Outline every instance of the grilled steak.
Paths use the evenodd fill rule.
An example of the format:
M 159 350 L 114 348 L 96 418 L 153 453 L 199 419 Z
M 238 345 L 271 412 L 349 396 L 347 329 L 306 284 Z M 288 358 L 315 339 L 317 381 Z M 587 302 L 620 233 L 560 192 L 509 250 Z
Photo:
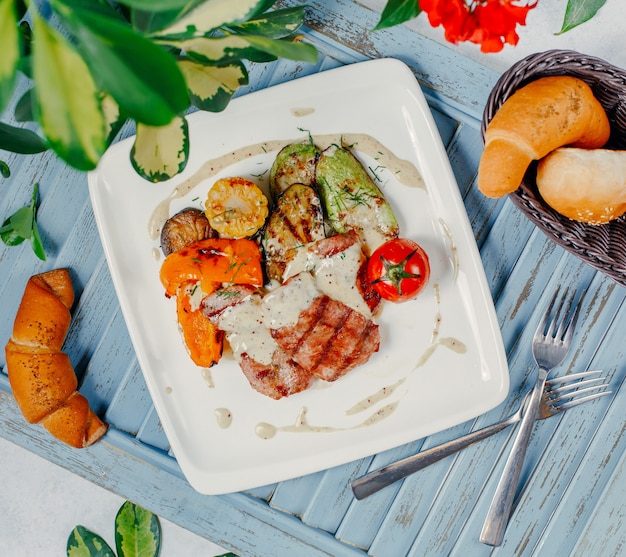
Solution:
M 202 301 L 203 313 L 223 331 L 244 374 L 252 387 L 263 395 L 278 399 L 307 389 L 315 378 L 327 381 L 335 381 L 357 366 L 363 364 L 379 349 L 380 341 L 378 326 L 372 320 L 340 301 L 333 299 L 319 289 L 315 278 L 309 272 L 302 272 L 286 281 L 283 285 L 262 297 L 255 289 L 233 285 L 214 292 Z
M 253 359 L 246 353 L 241 354 L 240 367 L 252 387 L 260 393 L 274 399 L 279 399 L 308 389 L 314 377 L 294 361 L 278 346 L 272 355 L 272 362 L 268 365 L 262 364 Z
M 371 285 L 367 276 L 367 260 L 362 250 L 362 245 L 356 231 L 343 234 L 339 234 L 313 242 L 299 249 L 296 255 L 288 264 L 284 274 L 285 280 L 304 271 L 312 272 L 316 279 L 318 288 L 324 293 L 333 299 L 340 300 L 368 317 L 378 309 L 381 301 L 379 294 Z
M 260 393 L 274 399 L 279 399 L 307 389 L 313 380 L 313 376 L 294 361 L 279 347 L 271 337 L 269 330 L 263 323 L 263 309 L 261 296 L 251 287 L 232 285 L 219 290 L 204 298 L 202 302 L 203 313 L 210 320 L 222 329 L 245 376 L 253 388 Z
M 226 309 L 235 305 L 243 301 L 256 291 L 255 287 L 248 285 L 229 285 L 214 292 L 210 295 L 205 297 L 202 301 L 202 312 L 210 321 L 216 325 L 218 324 L 220 314 Z
M 300 310 L 296 323 L 283 324 L 279 322 L 279 326 L 271 329 L 272 338 L 293 360 L 314 376 L 325 381 L 335 381 L 355 367 L 364 363 L 379 349 L 380 341 L 378 326 L 371 320 L 339 301 L 332 299 L 323 293 L 313 299 L 305 308 Z M 306 288 L 308 280 L 304 278 L 311 275 L 305 273 L 295 277 L 281 288 L 289 288 L 295 291 L 284 297 L 295 301 L 297 289 Z M 305 284 L 297 284 L 303 280 Z

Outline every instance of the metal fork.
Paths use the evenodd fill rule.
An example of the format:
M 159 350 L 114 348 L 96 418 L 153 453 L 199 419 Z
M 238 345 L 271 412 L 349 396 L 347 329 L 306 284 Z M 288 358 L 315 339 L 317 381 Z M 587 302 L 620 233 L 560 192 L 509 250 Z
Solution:
M 393 463 L 364 475 L 350 484 L 356 499 L 361 500 L 397 481 L 498 432 L 520 421 L 527 407 L 531 392 L 529 391 L 524 397 L 522 403 L 516 412 L 499 422 Z M 612 393 L 606 390 L 607 382 L 600 383 L 604 377 L 591 377 L 603 371 L 588 371 L 580 373 L 567 375 L 547 382 L 539 404 L 537 419 L 542 420 L 584 403 Z
M 511 511 L 516 490 L 533 426 L 537 416 L 537 410 L 547 377 L 550 371 L 563 361 L 570 347 L 584 292 L 574 308 L 576 291 L 569 295 L 567 288 L 557 304 L 559 291 L 558 287 L 536 330 L 532 344 L 532 354 L 539 368 L 537 380 L 532 391 L 513 446 L 486 517 L 480 537 L 480 541 L 491 546 L 499 546 L 502 542 Z M 553 316 L 551 316 L 556 303 L 557 308 Z

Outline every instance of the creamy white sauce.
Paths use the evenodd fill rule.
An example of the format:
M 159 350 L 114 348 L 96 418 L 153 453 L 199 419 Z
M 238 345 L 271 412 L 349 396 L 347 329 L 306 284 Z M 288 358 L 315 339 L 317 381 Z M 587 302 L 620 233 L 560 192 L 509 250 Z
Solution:
M 266 295 L 263 300 L 264 323 L 268 328 L 276 329 L 287 326 L 295 325 L 301 312 L 308 308 L 316 298 L 320 296 L 320 292 L 316 286 L 315 280 L 311 274 L 307 272 L 302 272 L 278 288 Z
M 187 292 L 189 299 L 191 311 L 196 311 L 200 309 L 201 303 L 206 294 L 201 287 L 201 282 L 197 281 L 192 285 L 187 286 Z
M 298 117 L 303 117 L 311 114 L 315 112 L 315 108 L 291 108 L 290 111 L 293 116 Z
M 201 375 L 203 379 L 209 388 L 214 388 L 215 386 L 211 370 L 208 368 L 202 368 Z
M 365 302 L 357 285 L 357 275 L 364 258 L 362 251 L 361 244 L 357 242 L 346 249 L 329 257 L 325 257 L 316 253 L 313 245 L 303 247 L 298 250 L 294 259 L 289 262 L 283 275 L 285 279 L 306 271 L 313 274 L 317 288 L 331 298 L 342 302 L 351 308 L 367 317 L 371 317 L 371 311 Z
M 451 231 L 449 227 L 445 221 L 441 218 L 439 218 L 439 222 L 450 243 L 450 255 L 452 263 L 453 270 L 453 274 L 452 283 L 455 284 L 458 276 L 460 265 L 459 266 L 458 250 Z
M 398 387 L 406 381 L 406 377 L 400 379 L 392 385 L 386 386 L 380 389 L 375 393 L 358 402 L 352 407 L 345 411 L 345 415 L 353 415 L 359 413 L 368 409 L 376 404 L 392 395 Z
M 231 426 L 232 420 L 232 413 L 226 408 L 215 408 L 214 413 L 218 427 L 222 429 L 226 429 Z
M 440 338 L 439 334 L 442 320 L 440 310 L 440 292 L 439 285 L 435 283 L 433 290 L 436 303 L 436 309 L 430 345 L 425 350 L 416 364 L 415 369 L 424 365 L 437 350 L 441 346 L 459 354 L 463 354 L 467 352 L 467 347 L 461 340 L 451 337 L 446 337 Z
M 278 426 L 265 422 L 259 422 L 255 428 L 255 433 L 259 438 L 267 440 L 273 438 L 278 432 L 295 433 L 327 433 L 352 430 L 373 425 L 389 417 L 397 408 L 399 403 L 397 401 L 386 405 L 374 412 L 361 422 L 355 425 L 347 427 L 341 427 L 314 425 L 310 424 L 307 419 L 307 408 L 303 407 L 300 411 L 294 423 L 282 426 Z
M 264 365 L 270 365 L 274 351 L 278 348 L 269 330 L 297 324 L 300 312 L 308 308 L 320 292 L 315 286 L 315 281 L 310 273 L 302 273 L 284 285 L 271 291 L 263 297 L 259 294 L 252 295 L 235 305 L 228 308 L 221 313 L 217 325 L 225 334 L 236 360 L 241 362 L 241 356 L 245 353 L 251 358 Z
M 218 326 L 225 334 L 236 360 L 241 361 L 242 354 L 246 353 L 251 358 L 264 365 L 269 365 L 277 346 L 264 322 L 264 310 L 261 295 L 254 294 L 237 304 L 228 308 L 222 312 L 218 320 Z

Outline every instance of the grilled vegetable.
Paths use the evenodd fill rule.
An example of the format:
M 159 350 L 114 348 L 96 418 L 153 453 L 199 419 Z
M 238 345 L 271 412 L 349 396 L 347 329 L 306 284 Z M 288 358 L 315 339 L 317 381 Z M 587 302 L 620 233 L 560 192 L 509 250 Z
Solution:
M 263 244 L 268 278 L 282 282 L 282 276 L 287 264 L 295 255 L 297 248 L 310 242 L 324 238 L 324 231 L 323 214 L 319 197 L 316 192 L 311 186 L 300 184 L 292 184 L 277 200 L 276 205 L 270 217 L 264 233 Z
M 219 362 L 223 349 L 223 333 L 204 315 L 200 306 L 196 307 L 192 302 L 195 296 L 195 289 L 200 288 L 195 281 L 187 281 L 178 286 L 176 293 L 177 318 L 183 338 L 191 359 L 197 365 L 203 367 L 210 367 Z M 204 296 L 211 293 L 203 292 Z
M 241 177 L 219 179 L 209 191 L 205 209 L 206 215 L 212 227 L 224 238 L 243 238 L 253 236 L 263 225 L 268 215 L 268 200 L 259 187 L 252 182 Z
M 356 231 L 364 244 L 365 251 L 369 254 L 386 241 L 398 236 L 399 230 L 397 221 L 391 207 L 376 184 L 356 157 L 347 149 L 333 145 L 321 153 L 316 166 L 316 183 L 330 224 L 337 233 L 344 233 L 351 230 Z
M 169 255 L 163 262 L 160 272 L 160 278 L 168 297 L 175 295 L 179 285 L 187 281 L 200 281 L 202 290 L 208 294 L 216 288 L 215 284 L 249 284 L 260 287 L 263 283 L 260 250 L 256 243 L 251 240 L 243 239 L 232 239 L 214 238 L 200 241 Z
M 201 210 L 193 208 L 186 208 L 168 219 L 162 228 L 161 237 L 161 247 L 163 252 L 166 256 L 185 247 L 193 242 L 215 236 L 216 232 L 211 227 L 208 220 L 205 215 Z
M 275 200 L 290 186 L 297 183 L 307 185 L 313 185 L 315 178 L 315 166 L 320 150 L 313 143 L 296 143 L 285 146 L 277 155 L 270 170 L 270 196 Z

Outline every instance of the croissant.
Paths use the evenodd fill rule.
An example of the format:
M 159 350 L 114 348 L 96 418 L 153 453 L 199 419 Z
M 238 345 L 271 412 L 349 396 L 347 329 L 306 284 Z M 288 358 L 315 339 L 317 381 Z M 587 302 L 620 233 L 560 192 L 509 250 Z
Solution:
M 478 189 L 488 197 L 500 197 L 516 190 L 519 186 L 531 162 L 542 158 L 555 149 L 567 145 L 581 148 L 594 149 L 604 146 L 610 136 L 610 126 L 606 113 L 588 85 L 580 79 L 569 76 L 552 76 L 538 79 L 519 89 L 502 104 L 485 130 L 485 148 L 480 161 L 478 173 Z
M 74 292 L 68 269 L 58 269 L 33 276 L 28 281 L 15 320 L 12 335 L 5 348 L 8 376 L 15 400 L 28 423 L 41 424 L 55 437 L 73 447 L 80 448 L 91 445 L 103 436 L 108 427 L 90 408 L 87 399 L 77 391 L 78 382 L 69 357 L 61 351 L 71 320 L 70 309 L 74 300 Z

